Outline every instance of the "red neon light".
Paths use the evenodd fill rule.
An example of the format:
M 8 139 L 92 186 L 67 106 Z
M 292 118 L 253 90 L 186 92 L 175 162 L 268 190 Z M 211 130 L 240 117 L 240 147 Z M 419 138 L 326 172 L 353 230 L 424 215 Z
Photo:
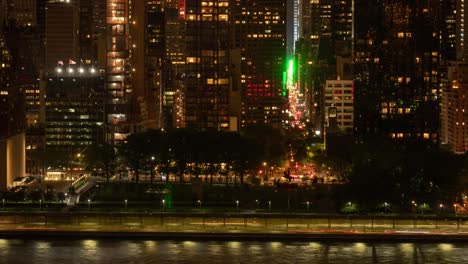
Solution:
M 178 4 L 179 14 L 179 19 L 184 19 L 185 21 L 186 13 L 186 4 L 185 0 L 179 0 Z

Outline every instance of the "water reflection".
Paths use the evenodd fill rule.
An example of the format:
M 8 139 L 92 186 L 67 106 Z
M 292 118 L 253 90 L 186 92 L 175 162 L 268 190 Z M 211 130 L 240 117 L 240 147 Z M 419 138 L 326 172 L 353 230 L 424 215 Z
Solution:
M 468 257 L 466 253 L 468 249 L 468 244 L 434 243 L 357 243 L 335 242 L 263 242 L 249 241 L 245 242 L 235 241 L 167 241 L 139 240 L 19 240 L 0 239 L 0 263 L 29 263 L 32 259 L 36 263 L 114 263 L 118 264 L 141 263 L 201 263 L 207 264 L 222 263 L 266 263 L 270 264 L 283 263 L 336 263 L 340 264 L 355 263 L 359 264 L 374 263 L 400 263 L 404 264 L 437 263 L 468 263 Z

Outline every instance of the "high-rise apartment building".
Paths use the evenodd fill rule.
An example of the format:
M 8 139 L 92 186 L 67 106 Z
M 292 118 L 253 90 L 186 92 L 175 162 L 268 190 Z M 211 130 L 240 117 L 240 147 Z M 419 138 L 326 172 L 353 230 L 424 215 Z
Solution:
M 8 17 L 13 20 L 16 25 L 23 27 L 28 27 L 35 26 L 37 22 L 37 4 L 36 0 L 16 0 L 12 1 L 10 0 L 8 4 Z
M 465 62 L 460 62 L 456 63 L 451 63 L 448 67 L 448 81 L 444 87 L 442 92 L 441 107 L 441 115 L 440 138 L 441 143 L 447 145 L 452 152 L 463 154 L 468 152 L 468 64 Z
M 218 0 L 204 1 L 194 0 L 192 1 L 180 1 L 179 12 L 180 17 L 185 19 L 185 55 L 186 61 L 184 73 L 184 99 L 185 127 L 195 129 L 206 129 L 210 128 L 228 130 L 230 121 L 229 109 L 230 97 L 230 67 L 229 63 L 230 31 L 229 23 L 230 19 L 230 0 Z
M 0 189 L 4 190 L 8 187 L 12 187 L 12 183 L 14 179 L 25 175 L 25 145 L 24 122 L 23 123 L 24 113 L 23 96 L 17 88 L 12 80 L 14 76 L 18 74 L 16 65 L 14 59 L 11 55 L 11 51 L 9 47 L 14 44 L 7 42 L 0 26 Z
M 441 44 L 441 53 L 445 60 L 441 69 L 441 85 L 442 89 L 441 93 L 440 134 L 440 143 L 447 146 L 453 152 L 462 154 L 468 152 L 468 66 L 467 62 L 468 58 L 468 51 L 466 46 L 468 42 L 464 34 L 468 25 L 465 21 L 465 15 L 468 15 L 464 1 L 449 0 L 443 2 L 443 17 L 445 22 L 443 26 Z
M 284 125 L 286 114 L 288 93 L 286 87 L 286 80 L 282 77 L 286 70 L 286 0 L 235 0 L 232 10 L 235 41 L 233 46 L 240 49 L 241 65 L 241 76 L 242 126 L 260 123 L 280 127 Z
M 351 80 L 327 80 L 324 89 L 324 118 L 326 133 L 352 134 L 354 129 L 354 82 Z
M 355 25 L 356 38 L 354 48 L 354 77 L 356 84 L 359 88 L 356 92 L 356 132 L 362 136 L 375 133 L 387 135 L 396 138 L 424 138 L 434 141 L 438 141 L 438 126 L 440 86 L 440 64 L 442 59 L 440 47 L 441 29 L 443 25 L 440 1 L 414 1 L 388 0 L 381 3 L 366 1 L 355 1 L 356 18 Z
M 106 0 L 79 0 L 80 19 L 79 20 L 79 41 L 80 45 L 79 52 L 80 63 L 88 65 L 98 65 L 104 67 L 105 51 L 106 25 Z
M 114 142 L 124 140 L 127 135 L 132 131 L 132 113 L 136 110 L 132 109 L 133 91 L 130 72 L 134 70 L 130 66 L 129 60 L 133 55 L 133 50 L 138 48 L 140 53 L 142 47 L 137 47 L 135 43 L 130 43 L 129 37 L 130 35 L 130 25 L 133 24 L 135 17 L 131 18 L 130 12 L 129 0 L 107 0 L 106 17 L 107 26 L 106 49 L 106 73 L 107 105 L 106 107 L 107 121 L 109 125 L 108 135 L 110 141 Z
M 10 52 L 8 48 L 4 37 L 3 32 L 0 31 L 0 135 L 4 137 L 10 134 L 9 130 L 10 114 L 10 105 L 11 103 L 9 97 L 11 81 L 11 64 L 12 60 Z

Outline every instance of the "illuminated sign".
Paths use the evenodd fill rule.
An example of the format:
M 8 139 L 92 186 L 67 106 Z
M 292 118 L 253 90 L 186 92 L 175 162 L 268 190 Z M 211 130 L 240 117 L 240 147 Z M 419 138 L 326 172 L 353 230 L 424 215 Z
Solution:
M 186 13 L 186 5 L 185 0 L 179 0 L 178 4 L 179 14 L 179 19 L 185 19 Z

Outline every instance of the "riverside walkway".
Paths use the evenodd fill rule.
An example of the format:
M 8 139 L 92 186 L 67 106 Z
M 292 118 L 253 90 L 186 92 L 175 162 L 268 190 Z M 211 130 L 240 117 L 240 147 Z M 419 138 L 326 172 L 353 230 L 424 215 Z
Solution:
M 406 238 L 410 237 L 417 238 L 452 239 L 468 241 L 468 218 L 455 216 L 440 217 L 434 216 L 361 216 L 332 215 L 268 214 L 232 213 L 191 214 L 155 212 L 151 213 L 84 213 L 27 212 L 23 213 L 0 213 L 0 236 L 39 233 L 43 235 L 59 234 L 114 236 L 124 235 L 129 236 L 197 237 L 222 237 L 293 238 L 318 238 L 339 236 L 344 237 Z

